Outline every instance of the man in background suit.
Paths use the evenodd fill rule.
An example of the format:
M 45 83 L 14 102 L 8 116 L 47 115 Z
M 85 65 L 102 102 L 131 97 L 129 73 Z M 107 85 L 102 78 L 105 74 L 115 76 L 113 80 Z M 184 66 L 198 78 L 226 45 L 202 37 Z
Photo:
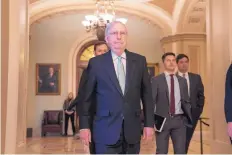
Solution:
M 193 128 L 187 128 L 186 137 L 186 152 L 188 152 L 189 145 L 195 129 L 199 118 L 203 110 L 204 104 L 204 98 L 205 100 L 204 93 L 204 87 L 200 75 L 189 72 L 188 73 L 189 63 L 189 59 L 187 55 L 183 54 L 179 54 L 176 59 L 178 68 L 178 75 L 182 76 L 183 77 L 187 80 L 188 90 L 188 94 L 190 98 L 191 108 L 192 112 L 193 124 Z
M 72 108 L 76 106 L 77 117 L 79 116 L 80 110 L 79 106 L 82 101 L 83 103 L 83 98 L 85 94 L 85 91 L 84 91 L 86 83 L 88 78 L 88 74 L 86 69 L 84 69 L 81 77 L 79 85 L 78 94 L 75 99 L 69 107 L 68 110 L 72 110 Z M 107 52 L 108 51 L 108 47 L 105 41 L 99 41 L 94 44 L 94 55 L 97 56 L 101 55 Z M 89 117 L 90 127 L 91 125 L 90 130 L 92 130 L 92 126 L 93 118 L 95 111 L 94 103 L 93 105 L 90 109 L 90 113 L 93 114 Z M 89 148 L 90 148 L 90 152 L 91 154 L 95 154 L 95 149 L 94 142 L 92 139 L 92 141 Z M 93 102 L 95 102 L 94 99 Z
M 156 152 L 158 154 L 168 154 L 169 137 L 171 137 L 173 144 L 174 150 L 174 154 L 185 154 L 186 152 L 185 148 L 186 140 L 186 127 L 191 127 L 192 123 L 191 112 L 191 107 L 189 101 L 188 91 L 186 79 L 183 78 L 175 74 L 176 64 L 176 58 L 174 53 L 170 52 L 163 54 L 162 59 L 164 66 L 164 73 L 152 78 L 152 92 L 153 100 L 155 104 L 155 113 L 166 118 L 166 121 L 163 128 L 161 132 L 156 131 L 156 143 L 157 147 Z
M 96 154 L 118 154 L 122 153 L 137 154 L 140 152 L 141 126 L 140 113 L 141 113 L 140 100 L 142 98 L 145 121 L 144 122 L 145 126 L 143 131 L 145 139 L 152 139 L 153 135 L 153 108 L 150 83 L 148 77 L 148 73 L 146 60 L 144 56 L 130 52 L 126 50 L 127 38 L 127 31 L 126 27 L 122 22 L 114 21 L 107 25 L 105 32 L 105 39 L 111 50 L 103 55 L 93 58 L 89 61 L 88 70 L 88 78 L 86 86 L 86 92 L 84 102 L 81 103 L 80 124 L 80 136 L 84 145 L 88 145 L 91 140 L 91 133 L 88 118 L 91 114 L 89 111 L 91 104 L 96 104 L 96 113 L 94 117 L 93 128 L 93 138 L 95 142 Z M 96 103 L 91 102 L 93 97 L 96 97 Z
M 232 135 L 232 64 L 231 64 L 227 71 L 226 77 L 225 88 L 225 105 L 224 103 L 225 115 L 227 124 L 227 128 L 228 134 L 230 137 L 231 142 L 232 144 L 232 139 L 231 141 Z

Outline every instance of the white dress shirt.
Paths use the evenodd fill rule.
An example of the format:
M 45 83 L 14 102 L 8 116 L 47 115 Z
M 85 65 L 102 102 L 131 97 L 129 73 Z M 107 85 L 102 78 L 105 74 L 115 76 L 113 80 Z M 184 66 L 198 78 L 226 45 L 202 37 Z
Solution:
M 188 89 L 188 93 L 190 97 L 190 85 L 189 76 L 188 72 L 184 73 L 178 72 L 178 75 L 185 78 L 187 81 Z
M 118 75 L 117 71 L 118 61 L 118 57 L 120 57 L 113 52 L 111 52 L 112 57 L 115 70 L 116 74 L 117 75 Z M 122 59 L 120 60 L 122 61 L 125 73 L 126 76 L 126 54 L 124 51 L 121 55 Z

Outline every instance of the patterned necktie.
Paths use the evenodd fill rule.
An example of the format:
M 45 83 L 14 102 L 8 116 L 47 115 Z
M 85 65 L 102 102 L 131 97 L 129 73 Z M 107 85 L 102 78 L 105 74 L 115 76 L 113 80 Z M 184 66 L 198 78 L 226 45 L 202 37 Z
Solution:
M 171 114 L 175 114 L 175 103 L 174 88 L 174 77 L 173 76 L 175 75 L 171 74 L 170 76 L 171 78 L 170 79 L 171 85 L 170 100 L 170 112 Z
M 122 61 L 122 57 L 118 57 L 117 73 L 119 84 L 121 88 L 123 94 L 124 94 L 125 88 L 125 74 L 124 67 Z

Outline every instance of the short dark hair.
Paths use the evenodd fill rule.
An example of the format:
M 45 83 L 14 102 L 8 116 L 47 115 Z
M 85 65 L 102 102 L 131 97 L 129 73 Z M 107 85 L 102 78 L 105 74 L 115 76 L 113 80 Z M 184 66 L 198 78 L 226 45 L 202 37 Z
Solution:
M 94 45 L 94 51 L 96 51 L 96 49 L 98 46 L 103 45 L 103 44 L 107 46 L 107 43 L 104 41 L 97 41 Z
M 178 54 L 176 58 L 176 62 L 178 63 L 180 59 L 185 58 L 187 58 L 188 62 L 189 60 L 189 59 L 187 55 L 183 54 Z
M 167 52 L 165 53 L 164 53 L 162 57 L 162 61 L 164 62 L 165 58 L 168 56 L 174 56 L 175 58 L 175 53 L 171 52 Z

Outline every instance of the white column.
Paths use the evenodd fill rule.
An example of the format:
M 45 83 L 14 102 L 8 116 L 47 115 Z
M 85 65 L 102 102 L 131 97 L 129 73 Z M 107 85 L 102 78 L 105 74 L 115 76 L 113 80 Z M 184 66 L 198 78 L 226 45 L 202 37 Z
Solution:
M 25 46 L 22 42 L 25 36 L 25 20 L 27 17 L 25 13 L 26 5 L 27 0 L 8 0 L 6 7 L 10 7 L 9 8 L 5 15 L 7 20 L 4 22 L 9 22 L 8 29 L 9 34 L 6 34 L 6 38 L 5 42 L 7 45 L 5 52 L 4 50 L 7 60 L 5 65 L 9 67 L 6 71 L 6 80 L 5 78 L 6 86 L 6 92 L 4 93 L 6 97 L 5 104 L 5 131 L 5 149 L 4 153 L 9 154 L 15 154 L 16 152 L 17 137 L 18 131 L 18 122 L 21 118 L 18 117 L 18 113 L 20 105 L 19 104 L 19 92 L 23 91 L 19 85 L 19 71 L 20 59 L 22 59 L 20 56 L 21 51 L 25 50 Z M 20 120 L 20 124 L 22 123 Z
M 21 8 L 20 12 L 21 12 L 20 16 L 21 22 L 20 30 L 21 34 L 20 39 L 20 53 L 19 72 L 19 92 L 18 101 L 18 116 L 17 135 L 17 145 L 18 147 L 24 145 L 26 142 L 26 123 L 27 117 L 26 118 L 27 93 L 28 73 L 29 53 L 29 46 L 28 48 L 29 42 L 29 33 L 28 14 L 28 1 L 26 0 L 19 0 L 21 3 Z

